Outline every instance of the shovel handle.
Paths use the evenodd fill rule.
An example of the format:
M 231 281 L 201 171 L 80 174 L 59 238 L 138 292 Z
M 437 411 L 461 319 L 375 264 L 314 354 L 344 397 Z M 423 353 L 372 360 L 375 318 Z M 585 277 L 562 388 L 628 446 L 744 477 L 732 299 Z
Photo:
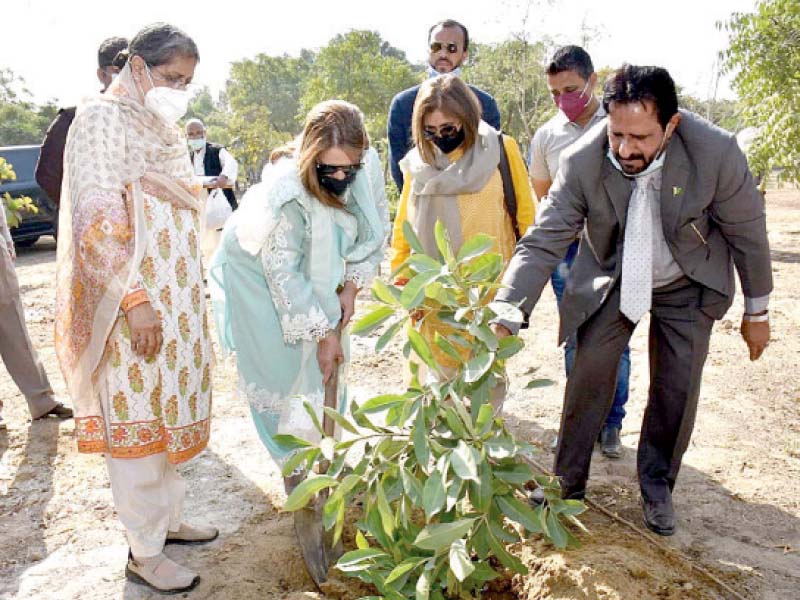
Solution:
M 339 370 L 341 368 L 337 365 L 334 369 L 333 374 L 325 385 L 324 394 L 324 406 L 337 410 L 338 390 Z M 335 422 L 323 411 L 323 432 L 326 437 L 333 437 L 335 429 Z M 319 462 L 319 472 L 323 473 L 327 472 L 329 465 L 329 461 L 325 460 Z M 341 322 L 335 327 L 334 334 L 341 341 L 342 326 L 341 328 Z

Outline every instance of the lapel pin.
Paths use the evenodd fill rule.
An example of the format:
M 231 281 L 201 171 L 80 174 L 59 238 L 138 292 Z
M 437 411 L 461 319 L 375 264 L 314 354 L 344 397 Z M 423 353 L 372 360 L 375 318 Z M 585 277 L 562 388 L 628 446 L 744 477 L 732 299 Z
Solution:
M 673 197 L 675 197 L 680 196 L 683 192 L 684 191 L 682 187 L 677 186 L 673 186 L 672 191 L 673 189 Z

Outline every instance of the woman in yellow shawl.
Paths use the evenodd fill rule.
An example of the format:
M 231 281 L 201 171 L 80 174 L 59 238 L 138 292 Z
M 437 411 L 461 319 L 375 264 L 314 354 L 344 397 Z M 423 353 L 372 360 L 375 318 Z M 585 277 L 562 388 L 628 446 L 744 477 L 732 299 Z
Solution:
M 210 351 L 198 241 L 200 183 L 194 177 L 183 132 L 175 123 L 186 111 L 190 83 L 199 57 L 196 45 L 184 32 L 165 23 L 145 27 L 130 43 L 127 64 L 105 94 L 84 101 L 78 110 L 67 139 L 58 246 L 56 351 L 74 405 L 78 451 L 105 453 L 116 510 L 127 532 L 130 550 L 126 573 L 130 579 L 169 593 L 193 588 L 200 581 L 197 574 L 163 555 L 164 543 L 198 543 L 216 538 L 217 529 L 191 527 L 181 521 L 185 485 L 174 466 L 199 453 L 207 444 L 210 425 Z
M 476 96 L 462 80 L 455 75 L 449 74 L 430 79 L 422 84 L 416 99 L 412 119 L 412 133 L 415 146 L 400 163 L 405 182 L 393 230 L 392 245 L 392 268 L 396 271 L 409 256 L 411 249 L 403 233 L 403 223 L 408 219 L 427 254 L 438 256 L 433 229 L 437 220 L 444 224 L 456 254 L 464 241 L 479 233 L 490 235 L 496 240 L 493 252 L 500 253 L 506 265 L 514 252 L 516 241 L 533 222 L 535 209 L 527 172 L 517 144 L 511 137 L 503 135 L 481 120 L 481 106 Z M 436 332 L 444 334 L 449 330 L 431 314 L 421 324 L 420 332 L 432 343 Z M 431 343 L 437 362 L 445 368 L 457 368 L 455 361 Z M 493 391 L 493 403 L 498 407 L 504 396 L 504 386 Z M 506 198 L 513 190 L 516 207 L 512 214 Z M 405 282 L 401 273 L 398 283 Z

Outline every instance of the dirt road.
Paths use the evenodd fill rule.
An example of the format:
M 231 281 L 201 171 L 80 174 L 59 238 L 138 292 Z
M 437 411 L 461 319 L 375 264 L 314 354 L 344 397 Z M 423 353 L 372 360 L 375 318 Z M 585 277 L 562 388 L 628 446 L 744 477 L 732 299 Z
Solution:
M 761 362 L 749 363 L 738 329 L 743 304 L 739 296 L 727 317 L 715 325 L 694 435 L 676 488 L 679 533 L 663 542 L 716 574 L 746 598 L 773 600 L 800 599 L 800 305 L 800 192 L 787 190 L 768 193 L 769 222 L 776 286 L 771 305 L 774 339 Z M 31 425 L 22 399 L 6 372 L 0 368 L 0 394 L 9 431 L 0 433 L 0 599 L 157 598 L 123 577 L 127 544 L 115 516 L 103 458 L 75 452 L 72 423 L 37 422 Z M 293 538 L 292 518 L 279 510 L 284 499 L 278 473 L 257 438 L 245 407 L 233 393 L 236 373 L 230 361 L 220 360 L 214 376 L 215 398 L 212 443 L 207 451 L 181 469 L 189 483 L 188 519 L 220 526 L 220 540 L 200 549 L 169 548 L 167 553 L 201 572 L 204 581 L 189 597 L 199 599 L 358 598 L 356 584 L 338 577 L 319 596 L 306 574 Z M 586 519 L 591 531 L 578 551 L 560 554 L 533 540 L 520 549 L 532 574 L 515 579 L 502 598 L 632 599 L 637 598 L 725 598 L 727 594 L 693 571 L 685 560 L 672 558 L 646 540 L 593 510 Z M 556 346 L 556 311 L 549 289 L 534 314 L 531 329 L 525 334 L 526 348 L 510 365 L 512 385 L 506 412 L 519 435 L 547 446 L 558 425 L 564 380 L 561 352 Z M 624 457 L 616 462 L 595 455 L 589 493 L 600 503 L 636 524 L 641 520 L 635 476 L 635 451 L 647 390 L 646 327 L 643 322 L 633 338 L 631 396 L 623 429 Z M 17 264 L 31 335 L 58 394 L 65 392 L 52 347 L 55 244 L 48 238 L 21 252 Z M 403 366 L 397 346 L 378 356 L 369 349 L 375 338 L 355 341 L 350 390 L 360 400 L 396 388 L 403 379 Z M 553 380 L 548 386 L 525 389 L 532 379 Z M 550 466 L 552 455 L 543 448 L 538 459 Z

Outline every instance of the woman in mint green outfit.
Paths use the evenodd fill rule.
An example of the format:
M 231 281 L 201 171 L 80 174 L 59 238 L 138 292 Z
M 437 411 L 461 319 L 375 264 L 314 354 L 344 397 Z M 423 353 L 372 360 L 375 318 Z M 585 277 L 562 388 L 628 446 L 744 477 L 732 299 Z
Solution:
M 280 159 L 267 170 L 261 183 L 250 189 L 225 227 L 219 249 L 212 260 L 211 295 L 223 347 L 236 352 L 239 375 L 239 391 L 248 401 L 260 438 L 280 466 L 289 458 L 274 442 L 274 435 L 288 433 L 314 442 L 320 437 L 302 403 L 308 400 L 321 420 L 325 383 L 344 360 L 345 332 L 341 344 L 335 330 L 338 324 L 346 326 L 354 310 L 355 297 L 359 289 L 370 284 L 383 257 L 389 224 L 382 170 L 375 150 L 370 148 L 361 113 L 353 104 L 330 100 L 311 109 L 293 155 Z M 339 409 L 344 411 L 344 396 L 340 382 Z

